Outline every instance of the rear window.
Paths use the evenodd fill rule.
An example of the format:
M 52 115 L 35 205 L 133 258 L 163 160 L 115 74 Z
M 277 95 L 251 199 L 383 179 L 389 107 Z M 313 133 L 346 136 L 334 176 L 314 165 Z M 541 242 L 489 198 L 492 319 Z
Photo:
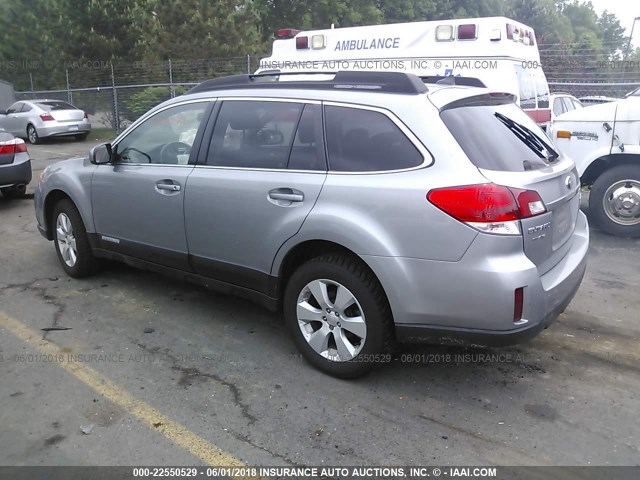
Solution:
M 35 103 L 41 108 L 46 111 L 70 110 L 76 110 L 76 107 L 68 103 L 61 101 L 44 101 Z
M 442 119 L 467 156 L 476 167 L 489 170 L 517 172 L 543 168 L 549 164 L 547 157 L 555 153 L 551 146 L 551 141 L 529 116 L 513 103 L 500 105 L 478 105 L 462 106 L 445 110 L 441 114 Z M 534 136 L 529 140 L 525 139 L 529 134 Z M 535 145 L 542 145 L 539 152 Z M 517 125 L 508 126 L 512 121 Z
M 355 172 L 399 170 L 416 167 L 422 164 L 424 160 L 423 156 L 397 125 L 387 116 L 382 113 L 370 110 L 346 107 L 326 106 L 325 111 L 326 138 L 330 170 L 334 171 Z

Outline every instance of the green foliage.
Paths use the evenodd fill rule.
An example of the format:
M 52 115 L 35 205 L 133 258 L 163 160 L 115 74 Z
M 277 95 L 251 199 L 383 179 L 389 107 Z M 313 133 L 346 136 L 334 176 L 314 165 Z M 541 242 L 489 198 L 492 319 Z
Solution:
M 171 98 L 171 91 L 170 87 L 148 87 L 130 96 L 128 100 L 125 101 L 127 112 L 122 112 L 126 117 L 137 118 L 155 106 L 168 99 Z M 175 95 L 182 95 L 187 89 L 183 87 L 174 87 Z
M 21 0 L 0 0 L 0 31 L 4 37 L 0 44 L 0 78 L 13 82 L 18 90 L 30 89 L 31 79 L 38 90 L 65 86 L 67 70 L 71 71 L 73 86 L 105 85 L 110 77 L 110 63 L 125 64 L 138 61 L 150 63 L 171 59 L 174 63 L 201 60 L 209 63 L 199 66 L 193 64 L 193 76 L 199 78 L 238 71 L 239 61 L 227 68 L 210 62 L 215 59 L 267 53 L 270 49 L 274 30 L 285 27 L 308 29 L 400 22 L 469 17 L 504 15 L 529 25 L 535 29 L 543 58 L 554 59 L 560 72 L 567 61 L 587 58 L 608 59 L 622 58 L 628 40 L 616 16 L 606 12 L 598 17 L 590 3 L 566 0 L 217 0 Z M 71 67 L 88 61 L 102 63 L 103 71 Z M 139 74 L 131 69 L 132 77 Z

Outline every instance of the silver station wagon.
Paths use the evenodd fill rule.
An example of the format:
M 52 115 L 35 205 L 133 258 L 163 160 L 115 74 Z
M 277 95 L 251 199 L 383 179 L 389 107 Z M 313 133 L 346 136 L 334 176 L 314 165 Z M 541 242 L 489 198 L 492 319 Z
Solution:
M 587 220 L 579 208 L 579 181 L 573 161 L 555 152 L 548 138 L 516 104 L 512 95 L 479 88 L 425 83 L 416 76 L 402 73 L 341 72 L 320 77 L 271 74 L 227 77 L 203 82 L 186 94 L 153 108 L 111 143 L 95 147 L 90 155 L 50 165 L 42 174 L 34 197 L 40 233 L 53 242 L 64 270 L 74 278 L 96 273 L 102 259 L 112 259 L 179 277 L 215 290 L 243 296 L 281 313 L 305 359 L 318 368 L 338 377 L 355 377 L 388 358 L 395 341 L 460 342 L 482 345 L 515 343 L 535 336 L 565 309 L 577 291 L 585 271 L 589 236 Z

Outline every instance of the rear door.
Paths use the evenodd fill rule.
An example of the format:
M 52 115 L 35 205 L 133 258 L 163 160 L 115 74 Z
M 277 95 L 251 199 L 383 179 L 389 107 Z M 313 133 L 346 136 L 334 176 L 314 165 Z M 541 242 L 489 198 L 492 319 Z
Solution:
M 301 101 L 228 99 L 223 101 L 218 111 L 215 126 L 210 137 L 208 150 L 203 147 L 203 157 L 190 176 L 185 199 L 185 218 L 190 257 L 195 271 L 202 275 L 265 293 L 269 291 L 269 276 L 276 253 L 286 240 L 296 234 L 315 203 L 326 177 L 326 163 L 324 154 L 321 109 L 319 103 Z
M 504 186 L 536 191 L 544 202 L 547 212 L 521 221 L 525 254 L 536 264 L 541 273 L 547 272 L 562 259 L 570 247 L 568 242 L 575 228 L 579 209 L 579 192 L 580 184 L 574 162 L 565 157 L 555 158 L 556 153 L 553 149 L 551 141 L 521 109 L 512 103 L 487 105 L 476 103 L 472 106 L 463 106 L 444 110 L 441 115 L 445 123 L 472 162 L 489 181 Z

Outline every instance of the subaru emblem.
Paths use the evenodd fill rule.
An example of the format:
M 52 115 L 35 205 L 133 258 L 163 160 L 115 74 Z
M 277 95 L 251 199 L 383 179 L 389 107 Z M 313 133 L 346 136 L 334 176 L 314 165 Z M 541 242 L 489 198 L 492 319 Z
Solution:
M 573 177 L 574 176 L 570 175 L 566 177 L 565 182 L 567 189 L 571 190 L 573 186 Z

